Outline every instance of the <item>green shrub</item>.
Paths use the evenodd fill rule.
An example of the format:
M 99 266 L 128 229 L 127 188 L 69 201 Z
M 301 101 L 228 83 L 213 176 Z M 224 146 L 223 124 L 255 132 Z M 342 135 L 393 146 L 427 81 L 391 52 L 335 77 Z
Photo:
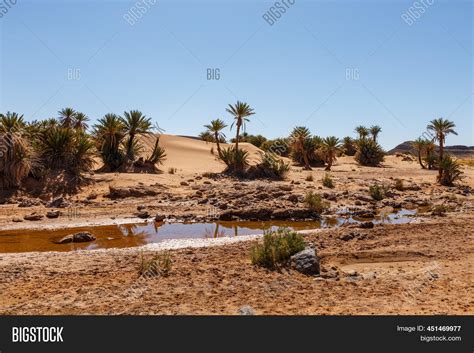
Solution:
M 248 165 L 248 152 L 241 149 L 235 150 L 234 146 L 226 149 L 222 149 L 219 154 L 219 158 L 227 165 L 226 171 L 231 172 L 235 172 L 239 173 L 243 172 Z
M 268 177 L 274 179 L 284 179 L 290 169 L 290 164 L 285 162 L 274 153 L 270 152 L 264 152 L 261 156 L 262 162 L 258 166 L 263 176 Z
M 443 158 L 443 159 L 440 163 L 439 167 L 442 172 L 441 177 L 438 181 L 443 185 L 448 186 L 453 186 L 454 182 L 459 181 L 463 179 L 463 173 L 461 165 L 449 155 L 447 153 Z
M 375 167 L 380 165 L 384 161 L 384 157 L 385 153 L 380 145 L 376 142 L 371 139 L 360 139 L 356 141 L 356 147 L 357 151 L 355 155 L 355 160 L 360 164 L 364 166 L 370 166 Z
M 325 210 L 329 208 L 329 207 L 328 203 L 322 200 L 321 196 L 310 191 L 306 195 L 304 199 L 304 203 L 308 206 L 307 207 L 313 210 L 317 213 L 320 214 L 324 212 Z
M 164 253 L 157 254 L 151 257 L 146 258 L 142 252 L 141 254 L 139 270 L 139 274 L 143 276 L 157 276 L 159 275 L 167 277 L 171 271 L 172 265 L 172 261 L 171 256 L 169 252 L 162 252 Z
M 272 269 L 274 269 L 288 264 L 291 256 L 303 250 L 307 246 L 302 235 L 284 228 L 281 228 L 276 231 L 265 231 L 262 243 L 258 242 L 251 248 L 251 256 L 252 264 Z
M 387 191 L 385 186 L 377 185 L 371 185 L 369 189 L 370 196 L 375 200 L 379 201 L 385 198 L 386 194 L 386 190 Z
M 313 181 L 313 176 L 311 173 L 307 175 L 305 179 L 306 181 L 311 182 Z
M 334 188 L 334 185 L 333 180 L 330 174 L 331 173 L 325 173 L 324 178 L 323 176 L 322 182 L 323 186 L 327 187 L 328 188 Z

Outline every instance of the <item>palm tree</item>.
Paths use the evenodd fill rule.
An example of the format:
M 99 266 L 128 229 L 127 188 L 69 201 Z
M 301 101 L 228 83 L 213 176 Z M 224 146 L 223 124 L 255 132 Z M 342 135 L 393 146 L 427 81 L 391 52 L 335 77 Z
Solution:
M 426 147 L 428 142 L 427 140 L 420 137 L 421 138 L 419 138 L 411 143 L 412 147 L 414 148 L 417 153 L 419 163 L 424 170 L 426 168 L 422 161 L 422 155 Z
M 442 174 L 443 170 L 441 167 L 441 163 L 443 159 L 444 155 L 444 149 L 445 139 L 448 134 L 452 133 L 456 135 L 458 134 L 454 130 L 455 126 L 454 122 L 441 118 L 432 120 L 429 125 L 428 123 L 427 129 L 433 131 L 435 135 L 435 140 L 439 141 L 439 172 L 438 179 L 442 180 Z
M 58 112 L 59 116 L 59 120 L 62 126 L 66 128 L 70 128 L 73 127 L 74 121 L 75 121 L 76 113 L 74 109 L 67 107 Z
M 425 147 L 426 153 L 425 161 L 426 160 L 428 164 L 428 169 L 432 170 L 436 161 L 435 152 L 436 147 L 434 142 L 431 140 L 426 140 L 427 142 Z
M 97 149 L 99 150 L 105 166 L 112 170 L 118 169 L 123 162 L 125 156 L 120 150 L 120 146 L 126 134 L 125 127 L 121 119 L 116 114 L 107 114 L 101 119 L 98 122 L 94 127 L 94 135 L 97 142 Z
M 310 144 L 307 142 L 311 141 L 311 134 L 308 128 L 304 127 L 295 127 L 290 135 L 292 150 L 297 153 L 300 153 L 302 156 L 305 164 L 304 169 L 311 170 L 311 167 L 309 161 L 309 154 L 310 152 L 308 148 Z
M 215 119 L 217 120 L 212 120 L 210 124 L 203 126 L 207 129 L 209 133 L 214 135 L 214 139 L 216 143 L 219 156 L 221 154 L 220 143 L 220 139 L 225 138 L 225 135 L 220 131 L 227 127 L 227 125 L 220 119 Z
M 35 166 L 35 159 L 30 140 L 27 138 L 25 129 L 26 125 L 21 114 L 21 116 L 16 113 L 9 112 L 4 115 L 0 113 L 0 187 L 15 187 L 19 186 L 22 179 L 26 177 Z
M 382 131 L 382 129 L 381 127 L 377 125 L 374 125 L 370 127 L 369 131 L 372 136 L 374 142 L 378 142 L 377 141 L 378 134 Z
M 87 121 L 91 120 L 82 112 L 77 112 L 75 115 L 74 123 L 73 125 L 74 129 L 78 130 L 79 131 L 84 132 L 87 130 L 88 126 Z
M 235 105 L 228 104 L 226 111 L 234 117 L 234 121 L 231 125 L 231 129 L 235 123 L 237 131 L 236 132 L 235 148 L 236 152 L 238 149 L 240 130 L 242 126 L 245 130 L 245 122 L 249 121 L 248 117 L 255 114 L 254 110 L 246 103 L 238 101 Z
M 126 152 L 127 158 L 132 162 L 135 158 L 135 148 L 136 144 L 135 139 L 136 135 L 149 134 L 152 128 L 151 119 L 147 117 L 137 110 L 133 110 L 129 112 L 124 112 L 124 117 L 120 118 L 125 128 L 126 134 L 128 135 L 128 139 L 126 143 Z
M 360 125 L 355 128 L 355 132 L 359 134 L 359 138 L 361 139 L 365 139 L 369 134 L 369 130 L 365 127 Z
M 324 138 L 322 144 L 321 150 L 324 156 L 325 161 L 327 164 L 327 168 L 326 166 L 325 170 L 331 170 L 331 165 L 335 162 L 337 158 L 337 154 L 341 152 L 342 151 L 341 147 L 341 143 L 339 139 L 338 138 L 334 136 L 329 136 L 331 137 Z

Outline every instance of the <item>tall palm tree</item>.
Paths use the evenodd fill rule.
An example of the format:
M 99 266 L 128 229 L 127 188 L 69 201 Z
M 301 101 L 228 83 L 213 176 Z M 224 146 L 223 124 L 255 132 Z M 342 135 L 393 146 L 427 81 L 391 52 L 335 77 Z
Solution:
M 236 131 L 235 150 L 237 151 L 238 149 L 240 130 L 242 126 L 245 130 L 245 122 L 249 121 L 248 117 L 255 114 L 254 110 L 246 103 L 238 101 L 235 105 L 228 104 L 226 111 L 234 117 L 234 121 L 231 125 L 231 129 L 236 124 Z
M 304 127 L 295 127 L 292 132 L 290 136 L 292 149 L 293 151 L 301 154 L 303 158 L 305 164 L 304 169 L 311 170 L 311 167 L 309 161 L 309 153 L 308 146 L 311 145 L 307 142 L 311 140 L 311 134 L 308 128 Z
M 369 131 L 372 136 L 373 141 L 376 142 L 379 134 L 382 130 L 382 128 L 381 127 L 377 125 L 374 125 L 369 128 Z
M 451 133 L 457 135 L 457 131 L 454 131 L 455 126 L 454 122 L 441 118 L 432 120 L 429 125 L 428 123 L 427 129 L 433 131 L 435 135 L 435 140 L 439 141 L 439 172 L 438 179 L 442 180 L 442 173 L 441 162 L 444 156 L 444 149 L 445 139 L 447 135 Z
M 87 130 L 88 126 L 87 122 L 90 120 L 85 114 L 81 112 L 77 112 L 74 119 L 73 128 L 79 131 L 84 132 Z
M 59 116 L 59 120 L 62 126 L 66 128 L 72 128 L 74 124 L 76 114 L 75 110 L 69 107 L 63 109 L 58 112 Z
M 210 133 L 214 135 L 214 137 L 217 147 L 218 153 L 220 156 L 221 152 L 220 145 L 220 140 L 221 138 L 225 138 L 225 135 L 220 131 L 227 127 L 227 125 L 221 119 L 211 120 L 210 124 L 204 126 L 208 131 Z
M 124 115 L 121 120 L 125 128 L 126 134 L 128 135 L 128 139 L 126 143 L 126 150 L 127 158 L 132 162 L 135 158 L 135 138 L 137 135 L 148 134 L 151 132 L 152 125 L 150 117 L 149 119 L 138 110 L 133 110 L 129 112 L 124 112 Z
M 428 142 L 427 140 L 420 137 L 421 138 L 419 138 L 411 143 L 411 144 L 413 148 L 417 153 L 419 163 L 424 170 L 427 167 L 423 164 L 422 159 L 422 154 L 423 154 Z
M 324 156 L 325 161 L 327 165 L 328 166 L 324 169 L 330 171 L 331 170 L 332 164 L 336 161 L 337 157 L 337 154 L 341 152 L 342 150 L 342 146 L 340 141 L 337 137 L 333 136 L 329 136 L 331 137 L 324 138 L 322 144 L 321 150 Z
M 369 134 L 369 130 L 365 127 L 361 125 L 360 125 L 355 128 L 355 132 L 358 134 L 360 139 L 365 139 Z

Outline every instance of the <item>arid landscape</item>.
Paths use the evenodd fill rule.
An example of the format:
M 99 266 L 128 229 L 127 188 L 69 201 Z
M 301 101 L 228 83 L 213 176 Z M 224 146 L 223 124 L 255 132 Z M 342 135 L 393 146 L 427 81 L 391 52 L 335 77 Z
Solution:
M 30 180 L 13 193 L 4 191 L 0 217 L 0 264 L 0 314 L 237 314 L 241 313 L 272 314 L 472 314 L 474 207 L 474 168 L 471 162 L 463 162 L 464 179 L 450 186 L 437 184 L 437 169 L 421 168 L 415 155 L 404 153 L 386 156 L 378 167 L 363 166 L 352 156 L 341 155 L 335 159 L 330 172 L 331 186 L 322 182 L 329 172 L 317 166 L 308 170 L 286 157 L 280 158 L 291 166 L 283 178 L 252 178 L 223 173 L 226 165 L 217 157 L 216 144 L 192 138 L 161 134 L 160 145 L 166 152 L 166 157 L 156 172 L 100 172 L 100 159 L 95 159 L 94 173 L 84 173 L 84 182 L 78 190 L 70 193 L 44 192 L 38 181 Z M 88 243 L 56 244 L 52 238 L 80 231 L 94 233 L 98 226 L 105 226 L 95 243 L 105 243 L 107 231 L 121 224 L 154 224 L 158 230 L 162 224 L 203 223 L 213 226 L 226 223 L 234 225 L 263 222 L 259 229 L 241 236 L 228 237 L 216 232 L 212 234 L 197 234 L 197 239 L 178 238 L 154 242 L 139 234 L 117 246 L 104 245 L 94 250 L 83 250 Z M 315 249 L 320 262 L 319 274 L 307 275 L 287 266 L 271 269 L 253 264 L 250 255 L 264 228 L 277 222 L 314 224 L 314 229 L 300 231 L 306 243 Z M 144 260 L 163 253 L 171 260 L 169 271 L 148 276 L 141 272 Z M 251 143 L 241 142 L 238 147 L 247 152 L 250 166 L 260 163 L 263 152 Z M 323 208 L 316 212 L 308 203 L 308 192 L 318 195 Z M 153 149 L 154 135 L 140 137 L 147 154 Z M 379 185 L 383 194 L 379 199 L 372 188 Z M 37 251 L 31 251 L 30 241 L 33 247 L 39 237 Z M 473 161 L 471 156 L 463 156 L 463 161 Z M 223 150 L 231 145 L 221 143 Z

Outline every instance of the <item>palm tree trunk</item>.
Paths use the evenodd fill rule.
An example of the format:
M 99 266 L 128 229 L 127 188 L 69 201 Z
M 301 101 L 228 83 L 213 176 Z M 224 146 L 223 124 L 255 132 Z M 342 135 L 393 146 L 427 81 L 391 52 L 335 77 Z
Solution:
M 442 175 L 443 171 L 441 166 L 441 162 L 443 158 L 444 152 L 444 140 L 443 136 L 440 136 L 439 143 L 439 172 L 438 177 L 440 181 L 442 179 Z
M 238 149 L 239 140 L 240 130 L 240 124 L 237 124 L 236 139 L 235 148 L 237 152 Z
M 305 164 L 305 170 L 311 170 L 311 169 L 308 158 L 306 151 L 302 151 L 303 155 L 303 157 Z
M 419 164 L 421 165 L 422 169 L 426 169 L 427 168 L 423 165 L 421 156 L 421 152 L 422 151 L 418 150 L 418 156 Z
M 130 137 L 128 143 L 129 141 L 127 148 L 127 156 L 131 161 L 133 158 L 132 152 L 133 150 L 133 142 L 136 134 L 130 133 Z
M 218 155 L 221 155 L 220 142 L 219 144 L 218 132 L 215 132 L 215 138 L 217 147 Z

